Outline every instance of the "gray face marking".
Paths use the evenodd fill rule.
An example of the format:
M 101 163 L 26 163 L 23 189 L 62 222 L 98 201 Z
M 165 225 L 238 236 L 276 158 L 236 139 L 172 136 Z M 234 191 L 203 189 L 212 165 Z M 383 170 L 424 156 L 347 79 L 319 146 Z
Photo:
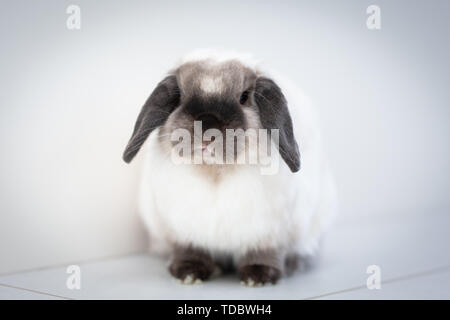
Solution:
M 205 60 L 201 61 L 191 62 L 182 65 L 175 71 L 180 89 L 187 99 L 193 96 L 205 96 L 228 99 L 232 97 L 238 99 L 245 90 L 254 87 L 257 76 L 255 72 L 241 64 L 239 61 L 232 60 L 219 63 L 211 60 Z
M 202 121 L 204 130 L 211 128 L 220 130 L 225 138 L 227 129 L 241 129 L 245 130 L 249 128 L 257 129 L 261 127 L 259 119 L 258 110 L 251 93 L 255 87 L 257 74 L 237 61 L 232 60 L 219 63 L 211 60 L 202 60 L 204 61 L 189 62 L 182 65 L 174 71 L 180 91 L 180 104 L 174 112 L 170 114 L 166 122 L 160 131 L 160 142 L 169 150 L 175 143 L 169 141 L 171 133 L 176 129 L 183 128 L 194 134 L 194 121 Z M 248 100 L 242 103 L 242 94 L 248 90 Z M 224 142 L 223 147 L 225 148 L 228 142 Z M 191 149 L 194 150 L 194 144 Z

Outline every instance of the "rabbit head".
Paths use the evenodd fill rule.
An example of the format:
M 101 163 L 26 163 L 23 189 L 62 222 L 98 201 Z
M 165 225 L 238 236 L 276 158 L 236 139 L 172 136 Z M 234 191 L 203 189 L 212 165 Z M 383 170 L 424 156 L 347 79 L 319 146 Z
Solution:
M 164 147 L 172 148 L 179 143 L 179 139 L 173 139 L 176 130 L 189 134 L 192 138 L 189 142 L 192 154 L 199 150 L 200 153 L 206 152 L 211 144 L 220 136 L 225 139 L 220 145 L 221 156 L 222 160 L 231 148 L 234 159 L 243 154 L 247 144 L 242 148 L 234 141 L 246 136 L 248 129 L 266 129 L 270 140 L 271 129 L 277 129 L 278 137 L 277 145 L 279 153 L 292 172 L 300 170 L 300 155 L 293 131 L 293 127 L 286 100 L 281 90 L 274 81 L 267 77 L 261 75 L 255 70 L 236 59 L 221 61 L 206 58 L 201 60 L 183 62 L 158 84 L 142 108 L 135 125 L 133 133 L 123 155 L 123 159 L 128 163 L 134 158 L 150 133 L 155 129 L 159 128 L 159 140 Z M 233 136 L 229 135 L 233 131 Z

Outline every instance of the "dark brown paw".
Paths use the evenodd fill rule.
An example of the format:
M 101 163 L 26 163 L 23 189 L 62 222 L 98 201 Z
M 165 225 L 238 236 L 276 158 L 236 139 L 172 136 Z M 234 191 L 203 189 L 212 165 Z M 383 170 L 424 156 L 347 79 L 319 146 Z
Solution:
M 207 279 L 211 276 L 215 269 L 215 266 L 213 262 L 208 260 L 187 260 L 189 259 L 177 260 L 176 259 L 169 265 L 169 270 L 172 276 L 180 280 L 186 284 L 193 284 L 202 283 L 200 282 Z
M 241 267 L 238 271 L 241 282 L 241 284 L 248 286 L 261 286 L 270 283 L 275 284 L 279 280 L 281 276 L 281 272 L 279 269 L 264 265 L 253 264 L 255 265 L 248 265 Z

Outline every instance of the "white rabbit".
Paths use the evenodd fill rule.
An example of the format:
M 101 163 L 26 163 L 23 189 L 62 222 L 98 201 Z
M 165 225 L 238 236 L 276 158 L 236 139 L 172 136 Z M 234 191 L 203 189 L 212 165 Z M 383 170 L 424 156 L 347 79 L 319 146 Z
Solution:
M 149 233 L 151 251 L 171 254 L 169 270 L 173 276 L 187 283 L 194 283 L 209 278 L 218 267 L 236 270 L 242 283 L 249 285 L 274 283 L 302 258 L 312 256 L 317 252 L 321 239 L 337 210 L 335 188 L 321 146 L 321 139 L 315 113 L 308 99 L 289 81 L 262 71 L 261 65 L 247 56 L 204 49 L 187 56 L 158 85 L 141 110 L 131 138 L 124 153 L 124 161 L 130 162 L 145 142 L 146 152 L 140 190 L 140 211 Z M 266 129 L 272 147 L 278 148 L 268 156 L 271 166 L 278 164 L 273 172 L 263 172 L 262 155 L 258 159 L 259 163 L 239 162 L 250 154 L 257 154 L 262 145 L 232 149 L 233 163 L 211 163 L 211 142 L 202 135 L 209 129 L 226 136 L 226 129 L 241 130 L 236 136 L 249 129 Z M 180 128 L 196 137 L 195 121 L 201 121 L 200 146 L 190 140 L 191 152 L 183 152 L 183 158 L 190 157 L 200 148 L 201 162 L 179 163 L 174 160 L 174 147 L 178 141 L 173 141 L 173 132 Z M 223 151 L 229 145 L 230 141 L 225 141 Z M 276 132 L 267 129 L 279 129 L 277 137 Z

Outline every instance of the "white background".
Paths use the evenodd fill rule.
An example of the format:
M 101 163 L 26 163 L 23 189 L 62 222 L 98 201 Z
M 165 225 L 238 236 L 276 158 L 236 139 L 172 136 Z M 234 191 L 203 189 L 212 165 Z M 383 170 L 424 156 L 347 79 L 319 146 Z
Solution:
M 180 56 L 198 47 L 234 49 L 252 53 L 272 68 L 292 78 L 310 95 L 321 114 L 323 132 L 338 185 L 341 201 L 341 223 L 363 219 L 374 220 L 394 216 L 407 221 L 409 215 L 417 211 L 449 211 L 449 108 L 450 48 L 448 39 L 450 4 L 446 1 L 381 1 L 223 1 L 1 1 L 0 6 L 0 268 L 1 273 L 143 251 L 147 243 L 135 209 L 139 160 L 130 165 L 123 164 L 121 156 L 140 108 L 151 91 L 167 70 Z M 374 32 L 366 28 L 366 7 L 374 3 L 381 7 L 382 29 Z M 66 7 L 74 3 L 81 7 L 81 30 L 71 31 L 66 28 Z M 412 242 L 416 235 L 423 232 L 420 228 L 408 231 Z M 381 242 L 380 249 L 390 244 Z

